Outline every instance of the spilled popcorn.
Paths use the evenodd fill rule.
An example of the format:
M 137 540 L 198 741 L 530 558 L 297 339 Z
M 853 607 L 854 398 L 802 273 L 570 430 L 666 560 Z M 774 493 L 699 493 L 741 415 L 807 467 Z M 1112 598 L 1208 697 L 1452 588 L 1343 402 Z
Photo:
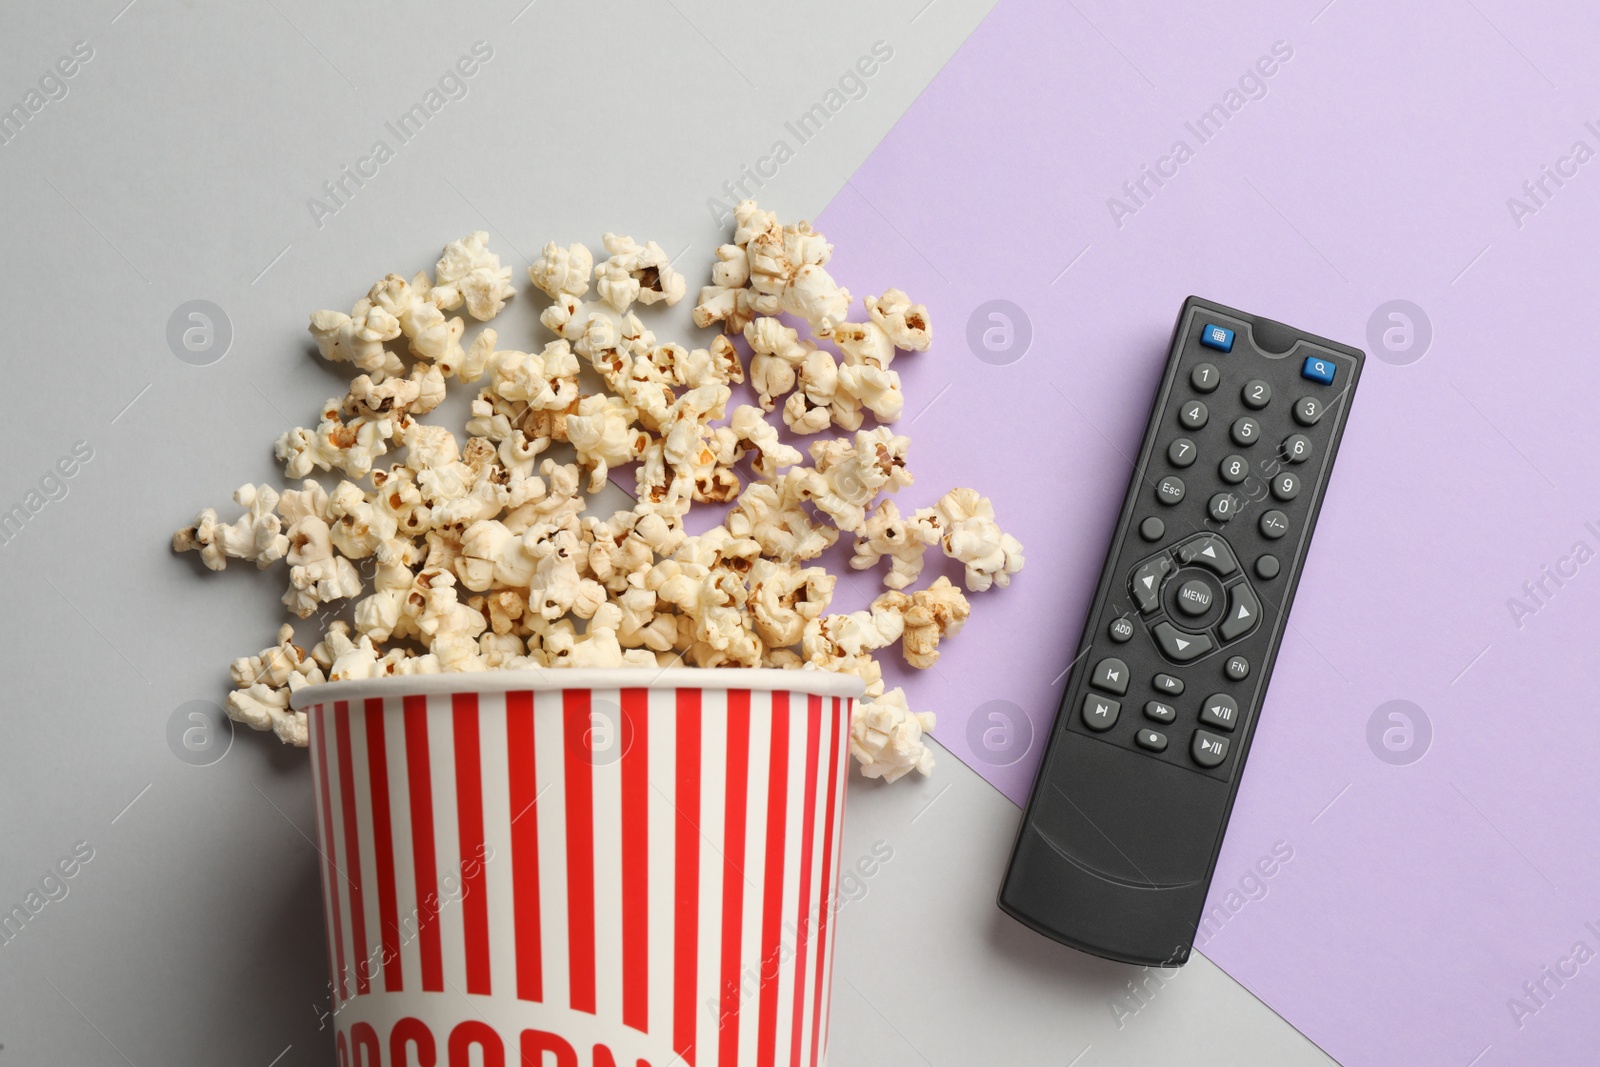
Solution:
M 328 619 L 308 653 L 285 623 L 275 645 L 233 663 L 229 716 L 293 745 L 307 745 L 306 714 L 290 710 L 290 696 L 307 684 L 382 676 L 543 667 L 768 667 L 851 672 L 867 684 L 851 723 L 850 749 L 868 778 L 931 771 L 933 713 L 911 711 L 902 689 L 886 690 L 875 654 L 897 643 L 911 667 L 929 668 L 972 610 L 963 591 L 943 576 L 916 590 L 930 548 L 962 564 L 968 592 L 1006 586 L 1024 564 L 1022 545 L 999 528 L 991 502 L 971 489 L 957 489 L 906 515 L 890 496 L 910 484 L 909 440 L 890 429 L 905 406 L 895 356 L 932 346 L 927 310 L 897 289 L 865 298 L 866 320 L 850 320 L 851 296 L 825 270 L 833 247 L 806 222 L 786 226 L 749 200 L 737 205 L 733 242 L 720 247 L 692 315 L 697 326 L 722 330 L 701 349 L 659 341 L 632 309 L 679 303 L 688 285 L 658 244 L 606 233 L 601 259 L 582 244 L 548 244 L 526 273 L 548 304 L 538 318 L 555 337 L 536 352 L 500 348 L 498 332 L 483 326 L 469 342 L 460 309 L 477 322 L 491 321 L 514 295 L 510 273 L 479 231 L 446 246 L 432 274 L 380 279 L 349 312 L 316 311 L 308 327 L 323 358 L 358 371 L 344 397 L 328 399 L 316 423 L 281 435 L 274 453 L 297 488 L 243 485 L 232 498 L 242 512 L 229 523 L 207 508 L 171 542 L 217 572 L 231 559 L 288 569 L 283 604 L 298 619 Z M 828 613 L 837 577 L 815 561 L 844 534 L 852 539 L 851 569 L 880 569 L 886 591 L 860 612 Z M 450 381 L 476 387 L 464 441 L 444 426 L 419 421 L 443 401 Z M 631 466 L 637 504 L 607 516 L 588 513 L 588 496 Z M 690 536 L 682 521 L 693 503 L 731 505 L 719 526 Z M 748 384 L 758 403 L 733 405 L 733 386 Z M 795 438 L 814 438 L 804 452 L 784 438 L 777 421 Z

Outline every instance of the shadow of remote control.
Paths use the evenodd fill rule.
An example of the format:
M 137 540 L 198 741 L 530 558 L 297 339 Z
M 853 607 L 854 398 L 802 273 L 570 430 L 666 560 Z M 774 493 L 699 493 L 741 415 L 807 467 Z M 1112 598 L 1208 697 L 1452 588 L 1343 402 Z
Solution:
M 1365 355 L 1357 349 L 1191 296 L 1179 314 L 1165 370 L 1042 763 L 1030 796 L 998 902 L 1003 911 L 1050 938 L 1095 955 L 1131 964 L 1176 966 L 1188 959 L 1267 685 Z

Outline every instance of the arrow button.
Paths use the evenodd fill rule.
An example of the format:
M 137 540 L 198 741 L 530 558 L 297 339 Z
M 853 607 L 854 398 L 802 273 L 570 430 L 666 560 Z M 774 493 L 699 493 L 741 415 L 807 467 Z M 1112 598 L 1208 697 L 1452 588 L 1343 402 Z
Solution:
M 1211 534 L 1205 534 L 1192 539 L 1177 547 L 1178 562 L 1185 565 L 1198 564 L 1206 567 L 1221 577 L 1226 577 L 1238 570 L 1238 564 L 1232 551 L 1221 537 Z
M 1248 633 L 1257 626 L 1261 613 L 1260 602 L 1247 582 L 1241 581 L 1229 590 L 1228 612 L 1219 628 L 1220 635 L 1224 641 L 1231 641 Z
M 1179 663 L 1188 662 L 1208 653 L 1216 647 L 1206 633 L 1193 633 L 1179 630 L 1170 623 L 1162 620 L 1152 628 L 1152 632 L 1162 652 L 1167 658 Z
M 1160 591 L 1163 580 L 1175 568 L 1169 557 L 1164 554 L 1143 563 L 1134 571 L 1131 582 L 1133 595 L 1142 613 L 1148 614 L 1157 610 L 1160 604 Z

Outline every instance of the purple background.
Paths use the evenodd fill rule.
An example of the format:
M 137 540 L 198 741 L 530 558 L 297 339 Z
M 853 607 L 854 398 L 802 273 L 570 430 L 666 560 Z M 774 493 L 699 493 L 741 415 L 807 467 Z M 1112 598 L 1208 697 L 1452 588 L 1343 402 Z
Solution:
M 1212 3 L 1175 14 L 1108 2 L 1002 1 L 817 221 L 839 248 L 831 270 L 858 295 L 897 285 L 932 309 L 936 347 L 900 358 L 917 484 L 901 494 L 901 507 L 926 505 L 954 484 L 991 494 L 1003 525 L 1024 541 L 1029 564 L 1010 590 L 973 595 L 974 617 L 931 672 L 902 672 L 915 707 L 939 711 L 938 739 L 1018 803 L 1025 799 L 1064 681 L 1181 301 L 1191 292 L 1368 349 L 1368 320 L 1390 299 L 1415 301 L 1432 325 L 1431 348 L 1408 366 L 1371 358 L 1357 397 L 1217 870 L 1211 907 L 1246 880 L 1231 916 L 1201 949 L 1344 1064 L 1594 1063 L 1600 1031 L 1600 959 L 1534 1001 L 1521 989 L 1583 942 L 1600 953 L 1600 880 L 1597 699 L 1600 560 L 1588 562 L 1540 605 L 1521 590 L 1583 541 L 1597 551 L 1595 342 L 1600 159 L 1590 160 L 1519 227 L 1506 201 L 1581 140 L 1600 151 L 1599 16 L 1573 5 L 1458 2 Z M 973 310 L 993 298 L 1015 302 L 1032 322 L 1031 347 L 1009 366 L 980 362 L 964 337 Z M 1381 761 L 1368 741 L 1368 719 L 1389 700 L 1413 701 L 1431 724 L 1431 746 L 1409 766 Z M 1207 144 L 1186 129 L 1281 40 L 1294 52 Z M 1194 157 L 1118 227 L 1106 202 L 1183 138 Z M 978 744 L 968 720 L 989 701 L 1009 701 L 1023 722 Z M 1246 877 L 1280 839 L 1294 859 L 1259 883 Z M 1539 610 L 1516 623 L 1507 603 L 1516 596 Z M 1513 1021 L 1511 996 L 1539 1011 Z

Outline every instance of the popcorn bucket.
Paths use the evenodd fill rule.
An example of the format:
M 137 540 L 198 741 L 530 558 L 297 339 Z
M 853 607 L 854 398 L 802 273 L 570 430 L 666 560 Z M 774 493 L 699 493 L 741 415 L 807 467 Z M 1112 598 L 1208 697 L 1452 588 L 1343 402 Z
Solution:
M 621 1067 L 825 1064 L 834 911 L 851 707 L 862 686 L 854 677 L 815 671 L 674 668 L 519 671 L 387 678 L 309 686 L 295 696 L 309 717 L 338 1067 Z

